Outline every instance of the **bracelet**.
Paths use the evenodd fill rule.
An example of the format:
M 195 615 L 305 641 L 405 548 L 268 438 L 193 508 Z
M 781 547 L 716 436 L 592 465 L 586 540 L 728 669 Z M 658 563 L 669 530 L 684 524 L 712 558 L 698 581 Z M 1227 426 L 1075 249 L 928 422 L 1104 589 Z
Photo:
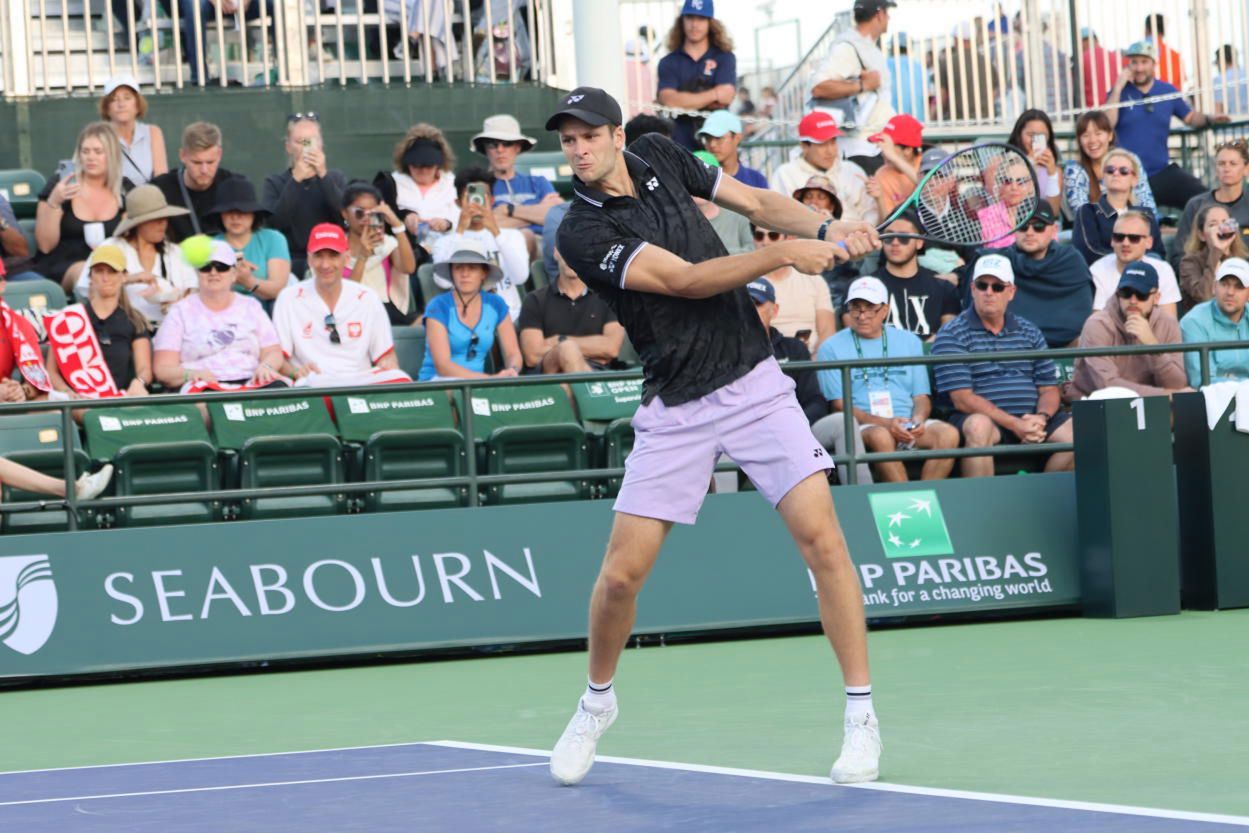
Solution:
M 406 232 L 406 228 L 403 224 L 390 228 L 391 233 L 396 236 Z
M 826 239 L 827 232 L 831 225 L 834 221 L 833 218 L 828 218 L 821 224 L 817 232 L 816 237 L 819 241 L 825 241 Z

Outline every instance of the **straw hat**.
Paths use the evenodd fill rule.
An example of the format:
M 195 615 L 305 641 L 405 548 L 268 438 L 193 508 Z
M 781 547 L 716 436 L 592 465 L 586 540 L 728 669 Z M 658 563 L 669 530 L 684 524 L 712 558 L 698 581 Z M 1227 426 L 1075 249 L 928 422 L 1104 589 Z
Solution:
M 187 209 L 169 206 L 164 194 L 157 186 L 148 184 L 134 188 L 125 197 L 125 209 L 126 219 L 119 224 L 114 235 L 119 237 L 145 222 L 186 215 L 190 213 Z

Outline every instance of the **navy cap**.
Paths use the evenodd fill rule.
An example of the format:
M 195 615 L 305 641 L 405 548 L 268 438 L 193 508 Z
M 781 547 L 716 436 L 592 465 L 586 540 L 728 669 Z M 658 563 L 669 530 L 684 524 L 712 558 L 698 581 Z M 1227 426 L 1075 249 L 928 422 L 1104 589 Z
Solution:
M 1044 221 L 1049 226 L 1059 221 L 1047 200 L 1038 200 L 1036 208 L 1035 208 L 1031 219 Z
M 595 127 L 607 124 L 615 126 L 623 125 L 622 111 L 619 104 L 612 96 L 602 89 L 591 87 L 578 87 L 565 96 L 561 103 L 561 108 L 548 119 L 545 126 L 548 131 L 558 130 L 563 117 L 570 116 Z
M 748 291 L 753 301 L 757 304 L 761 304 L 765 302 L 776 302 L 775 288 L 771 282 L 764 278 L 758 278 L 747 285 Z
M 705 17 L 710 18 L 714 18 L 714 4 L 713 0 L 685 0 L 681 15 L 684 16 L 688 15 Z
M 1158 271 L 1144 259 L 1130 264 L 1122 272 L 1118 288 L 1129 288 L 1141 293 L 1149 293 L 1159 288 Z

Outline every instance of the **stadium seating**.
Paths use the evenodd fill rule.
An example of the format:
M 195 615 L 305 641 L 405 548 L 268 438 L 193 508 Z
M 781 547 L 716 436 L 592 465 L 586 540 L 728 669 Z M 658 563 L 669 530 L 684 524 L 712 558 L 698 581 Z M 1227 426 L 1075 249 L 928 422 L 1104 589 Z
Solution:
M 417 378 L 424 358 L 425 344 L 425 328 L 420 324 L 414 324 L 410 326 L 396 326 L 392 328 L 396 357 L 402 370 L 410 375 L 413 379 Z
M 65 293 L 58 284 L 46 279 L 8 282 L 4 294 L 4 301 L 13 309 L 18 311 L 28 309 L 38 312 L 51 312 L 64 308 L 68 302 Z
M 446 292 L 447 290 L 440 287 L 434 282 L 433 267 L 433 263 L 424 263 L 419 266 L 417 272 L 418 283 L 426 306 L 437 296 Z
M 129 496 L 210 491 L 220 489 L 220 467 L 216 448 L 206 440 L 178 442 L 126 445 L 112 458 L 115 466 L 114 487 L 115 496 Z M 189 501 L 146 506 L 121 506 L 112 511 L 113 522 L 120 527 L 150 526 L 165 524 L 205 522 L 223 520 L 223 501 Z
M 547 274 L 543 261 L 540 258 L 531 264 L 531 277 L 529 287 L 529 292 L 534 292 L 546 286 L 550 283 L 550 278 Z
M 0 170 L 0 194 L 10 202 L 18 219 L 34 218 L 39 194 L 46 184 L 46 178 L 38 171 L 27 169 Z
M 246 440 L 239 452 L 239 487 L 245 489 L 341 483 L 345 481 L 342 448 L 337 437 L 327 433 L 313 433 L 299 436 L 255 436 Z M 347 501 L 344 493 L 325 495 L 308 495 L 281 497 L 247 498 L 240 502 L 240 517 L 245 520 L 341 514 L 346 511 Z

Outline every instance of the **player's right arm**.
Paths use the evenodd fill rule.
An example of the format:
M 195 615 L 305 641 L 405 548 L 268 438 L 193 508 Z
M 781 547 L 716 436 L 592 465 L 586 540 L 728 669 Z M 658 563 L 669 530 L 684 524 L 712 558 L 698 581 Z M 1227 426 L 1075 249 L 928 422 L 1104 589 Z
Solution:
M 837 263 L 866 255 L 873 249 L 873 243 L 866 234 L 855 234 L 845 239 L 845 247 L 831 243 L 812 240 L 791 240 L 751 252 L 712 259 L 694 264 L 660 247 L 650 244 L 644 245 L 630 261 L 620 277 L 620 287 L 632 291 L 648 292 L 692 299 L 707 298 L 744 285 L 775 270 L 789 266 L 808 274 L 818 274 L 831 268 Z

